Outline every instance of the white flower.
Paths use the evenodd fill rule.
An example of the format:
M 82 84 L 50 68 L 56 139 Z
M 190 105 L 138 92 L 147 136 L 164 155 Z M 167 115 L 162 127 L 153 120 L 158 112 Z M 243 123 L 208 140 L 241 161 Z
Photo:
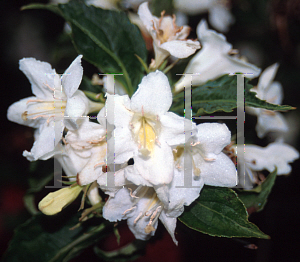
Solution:
M 266 147 L 262 147 L 255 145 L 242 145 L 237 147 L 237 153 L 239 168 L 240 166 L 240 178 L 245 179 L 247 187 L 247 180 L 249 179 L 252 184 L 256 183 L 257 179 L 257 171 L 268 170 L 269 172 L 273 172 L 277 166 L 277 175 L 282 175 L 289 174 L 292 169 L 289 164 L 299 158 L 299 153 L 296 149 L 289 145 L 284 143 L 275 142 L 270 144 Z M 244 178 L 241 177 L 244 173 L 247 176 Z
M 162 72 L 158 71 L 151 73 L 143 78 L 137 90 L 130 100 L 127 95 L 123 96 L 107 94 L 107 104 L 114 102 L 114 121 L 109 123 L 115 126 L 113 137 L 115 146 L 115 163 L 120 164 L 124 163 L 133 157 L 134 163 L 133 168 L 133 172 L 125 172 L 127 178 L 137 185 L 141 184 L 150 186 L 160 184 L 170 183 L 172 179 L 174 162 L 171 146 L 181 144 L 185 141 L 184 127 L 185 119 L 176 115 L 168 111 L 172 102 L 172 94 L 168 79 Z M 105 115 L 107 106 L 100 111 L 99 115 Z M 188 121 L 190 124 L 192 130 L 192 123 Z
M 170 185 L 163 188 L 159 188 L 157 193 L 153 187 L 137 186 L 133 184 L 128 184 L 117 192 L 114 197 L 110 197 L 103 208 L 103 217 L 109 221 L 114 222 L 127 219 L 127 223 L 130 229 L 137 239 L 146 240 L 152 236 L 153 236 L 157 227 L 159 218 L 171 236 L 177 246 L 177 242 L 175 238 L 175 231 L 177 218 L 184 210 L 183 206 L 192 203 L 198 196 L 203 184 L 202 180 L 197 180 L 192 184 L 197 188 L 177 188 L 178 184 L 178 173 Z
M 214 186 L 233 187 L 237 185 L 237 175 L 234 163 L 222 152 L 223 148 L 231 143 L 231 134 L 226 125 L 217 123 L 205 123 L 197 125 L 197 135 L 193 139 L 192 145 L 190 150 L 184 151 L 182 146 L 178 146 L 174 151 L 175 162 L 178 172 L 184 173 L 184 159 L 190 157 L 192 162 L 192 172 L 193 178 L 198 177 L 202 180 L 204 184 Z M 182 174 L 183 176 L 188 174 Z
M 79 129 L 73 131 L 69 130 L 65 138 L 65 143 L 66 143 L 62 157 L 64 162 L 63 167 L 68 176 L 77 176 L 76 180 L 79 185 L 83 186 L 91 183 L 97 180 L 103 173 L 102 166 L 105 166 L 106 150 L 106 129 L 99 124 L 87 121 L 84 121 Z
M 213 80 L 226 74 L 241 73 L 246 73 L 245 77 L 252 78 L 256 77 L 260 74 L 260 69 L 249 63 L 245 62 L 229 54 L 232 50 L 232 45 L 227 42 L 224 35 L 217 33 L 213 30 L 209 30 L 206 21 L 202 19 L 197 28 L 197 34 L 203 48 L 191 59 L 185 71 L 187 73 L 200 74 L 192 77 L 192 85 L 195 86 L 201 85 L 205 83 L 209 80 Z M 190 85 L 189 80 L 183 76 L 175 85 L 175 91 L 178 92 L 184 89 L 184 86 Z
M 226 32 L 229 30 L 229 26 L 234 23 L 235 20 L 229 10 L 230 8 L 230 1 L 226 0 L 175 0 L 174 3 L 175 9 L 176 9 L 186 14 L 190 15 L 194 15 L 209 12 L 209 18 L 208 16 L 209 21 L 213 27 L 222 32 Z
M 279 65 L 275 63 L 264 70 L 259 79 L 258 84 L 256 88 L 253 88 L 250 90 L 256 92 L 256 96 L 260 99 L 268 102 L 274 104 L 281 104 L 283 99 L 283 92 L 281 84 L 278 82 L 273 81 L 277 72 Z M 256 130 L 258 138 L 263 138 L 267 133 L 271 131 L 284 133 L 289 131 L 288 125 L 285 119 L 281 113 L 260 108 L 246 107 L 246 111 L 251 114 L 257 115 L 257 121 Z
M 138 10 L 138 14 L 149 32 L 153 39 L 153 45 L 155 53 L 155 60 L 151 63 L 150 68 L 158 68 L 165 59 L 170 55 L 171 55 L 177 58 L 185 58 L 195 53 L 196 50 L 200 48 L 200 45 L 198 41 L 186 40 L 186 39 L 190 32 L 190 28 L 187 26 L 177 27 L 175 21 L 175 16 L 171 17 L 169 16 L 165 16 L 163 11 L 160 19 L 152 15 L 148 7 L 148 2 L 141 4 Z
M 94 103 L 88 100 L 82 91 L 78 90 L 82 77 L 83 71 L 81 64 L 82 54 L 76 58 L 65 72 L 61 79 L 51 67 L 49 63 L 39 61 L 33 58 L 25 58 L 20 61 L 20 69 L 27 77 L 31 84 L 34 96 L 23 99 L 11 105 L 8 110 L 7 116 L 10 121 L 36 128 L 38 128 L 35 133 L 35 142 L 30 152 L 24 151 L 23 155 L 31 161 L 39 159 L 47 159 L 53 155 L 53 150 L 60 140 L 55 139 L 55 132 L 61 134 L 65 126 L 69 129 L 73 129 L 78 128 L 78 124 L 82 122 L 81 116 L 86 116 L 88 112 L 94 110 Z M 61 121 L 65 115 L 71 118 Z

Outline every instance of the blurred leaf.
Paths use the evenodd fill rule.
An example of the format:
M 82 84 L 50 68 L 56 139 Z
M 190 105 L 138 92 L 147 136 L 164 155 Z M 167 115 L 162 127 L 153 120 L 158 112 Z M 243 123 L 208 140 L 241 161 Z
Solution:
M 29 187 L 24 196 L 23 199 L 26 209 L 33 215 L 37 214 L 39 212 L 37 208 L 36 207 L 34 194 L 41 191 L 52 179 L 53 181 L 53 160 L 49 160 L 47 161 L 36 161 L 31 163 L 30 166 L 30 175 L 28 179 L 28 183 Z
M 149 3 L 151 4 L 150 7 L 152 14 L 160 18 L 162 10 L 163 11 L 165 11 L 167 15 L 172 15 L 174 10 L 173 1 L 174 0 L 163 0 L 165 1 L 157 0 L 153 0 Z
M 265 181 L 264 181 L 258 186 L 251 190 L 238 190 L 238 196 L 242 201 L 248 210 L 249 209 L 253 209 L 257 212 L 261 211 L 264 207 L 267 201 L 269 195 L 275 183 L 276 178 L 277 174 L 277 170 L 274 170 L 274 172 L 270 173 L 267 177 Z
M 209 81 L 203 85 L 193 88 L 192 93 L 192 101 L 193 115 L 198 116 L 204 114 L 211 114 L 218 111 L 222 111 L 228 113 L 233 111 L 233 109 L 237 108 L 237 77 L 233 76 L 225 75 L 213 81 Z M 277 105 L 271 104 L 256 97 L 254 92 L 250 92 L 250 90 L 253 86 L 248 83 L 249 79 L 245 79 L 245 106 L 257 107 L 272 110 L 289 110 L 294 108 L 290 106 L 281 105 Z M 174 101 L 170 110 L 183 116 L 184 110 L 184 91 L 174 96 Z
M 138 240 L 134 240 L 133 242 L 120 248 L 116 250 L 110 251 L 104 251 L 94 246 L 94 250 L 97 256 L 98 256 L 106 261 L 121 262 L 131 261 L 135 260 L 140 257 L 145 249 L 147 243 L 146 241 Z
M 85 248 L 97 242 L 103 235 L 103 230 L 107 227 L 105 223 L 100 222 L 104 220 L 99 219 L 97 226 L 86 225 L 70 230 L 78 221 L 81 214 L 77 213 L 71 217 L 65 218 L 60 217 L 59 220 L 57 216 L 51 217 L 47 217 L 41 214 L 36 215 L 20 226 L 15 231 L 14 236 L 4 257 L 4 261 L 11 262 L 41 262 L 39 261 L 48 262 L 65 262 L 76 256 Z
M 226 237 L 247 237 L 268 238 L 270 237 L 260 231 L 257 226 L 248 221 L 248 214 L 243 204 L 234 191 L 228 188 L 204 186 L 201 192 L 201 196 L 189 207 L 188 207 L 179 220 L 189 227 L 200 232 L 213 236 Z

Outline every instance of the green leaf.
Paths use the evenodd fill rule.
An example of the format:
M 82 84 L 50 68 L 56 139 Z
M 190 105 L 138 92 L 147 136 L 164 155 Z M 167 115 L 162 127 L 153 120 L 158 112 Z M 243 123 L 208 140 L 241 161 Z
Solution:
M 225 75 L 213 81 L 209 81 L 203 85 L 193 88 L 192 93 L 192 104 L 193 112 L 194 116 L 198 116 L 204 114 L 211 114 L 218 111 L 222 111 L 228 113 L 233 111 L 233 109 L 237 108 L 237 77 L 233 76 Z M 271 104 L 256 97 L 254 92 L 251 92 L 250 89 L 254 87 L 248 83 L 250 79 L 245 79 L 245 106 L 257 107 L 272 110 L 287 110 L 294 109 L 293 107 L 284 105 L 277 105 Z M 174 101 L 172 106 L 171 111 L 175 112 L 183 116 L 184 108 L 184 93 L 182 92 L 174 96 Z
M 58 5 L 62 15 L 72 27 L 72 38 L 75 46 L 79 53 L 83 54 L 84 58 L 91 63 L 101 69 L 105 73 L 124 74 L 117 77 L 124 85 L 130 95 L 132 95 L 140 81 L 143 75 L 143 67 L 134 54 L 138 55 L 145 62 L 147 55 L 145 43 L 137 26 L 132 24 L 124 12 L 105 10 L 91 6 L 86 6 L 82 1 L 76 0 L 64 5 Z
M 138 240 L 134 240 L 133 242 L 120 248 L 116 250 L 110 251 L 104 251 L 96 247 L 94 247 L 94 251 L 96 254 L 98 256 L 106 261 L 121 262 L 131 261 L 135 260 L 140 257 L 145 249 L 147 243 L 146 241 Z
M 255 188 L 251 190 L 238 190 L 238 196 L 242 201 L 246 207 L 248 209 L 252 211 L 253 209 L 256 213 L 257 212 L 261 211 L 264 207 L 267 201 L 267 199 L 275 183 L 276 178 L 277 174 L 277 170 L 274 170 L 274 172 L 270 173 L 267 177 L 265 181 L 263 181 L 260 185 Z
M 197 87 L 192 90 L 192 101 L 193 115 L 197 116 L 204 113 L 211 114 L 217 111 L 232 112 L 237 106 L 237 78 L 231 76 L 225 75 L 213 81 L 209 81 L 205 84 Z M 171 110 L 179 113 L 178 110 L 179 108 L 181 115 L 183 114 L 184 104 L 184 93 L 180 93 L 174 97 L 175 103 L 173 103 Z
M 11 262 L 55 262 L 69 261 L 72 258 L 77 255 L 85 248 L 95 243 L 103 236 L 103 232 L 106 226 L 102 219 L 98 219 L 94 224 L 98 226 L 84 225 L 73 230 L 69 229 L 76 224 L 80 216 L 79 212 L 71 217 L 64 213 L 63 216 L 47 217 L 41 214 L 36 215 L 15 230 L 14 236 L 4 257 L 4 261 Z
M 198 199 L 189 207 L 188 207 L 179 220 L 189 227 L 200 232 L 213 236 L 226 237 L 247 237 L 268 238 L 270 237 L 259 230 L 257 226 L 248 221 L 248 215 L 245 207 L 234 191 L 228 188 L 204 186 Z
M 47 4 L 49 5 L 34 3 L 32 4 L 30 4 L 22 7 L 21 9 L 22 11 L 26 10 L 35 9 L 45 9 L 53 12 L 59 15 L 60 15 L 60 12 L 58 6 L 53 4 Z
M 245 106 L 260 108 L 262 108 L 270 110 L 293 110 L 297 108 L 287 105 L 278 105 L 269 103 L 264 100 L 260 100 L 260 99 L 256 97 L 256 93 L 249 90 L 254 87 L 246 82 L 249 80 L 246 80 L 245 89 Z

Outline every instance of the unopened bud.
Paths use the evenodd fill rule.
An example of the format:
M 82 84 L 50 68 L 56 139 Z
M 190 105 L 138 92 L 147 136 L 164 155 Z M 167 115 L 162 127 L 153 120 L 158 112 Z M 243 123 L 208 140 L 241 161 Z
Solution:
M 54 215 L 60 212 L 65 207 L 74 201 L 82 190 L 82 187 L 77 185 L 72 187 L 63 188 L 57 191 L 50 193 L 40 201 L 38 207 L 43 214 L 47 215 Z

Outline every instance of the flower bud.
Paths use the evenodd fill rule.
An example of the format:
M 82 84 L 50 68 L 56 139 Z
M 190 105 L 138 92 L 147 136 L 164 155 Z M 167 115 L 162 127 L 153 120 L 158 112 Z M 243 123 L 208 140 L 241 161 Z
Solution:
M 47 215 L 54 215 L 58 213 L 65 207 L 74 201 L 82 190 L 82 187 L 77 185 L 72 187 L 63 188 L 57 191 L 50 193 L 40 201 L 38 207 L 43 214 Z

